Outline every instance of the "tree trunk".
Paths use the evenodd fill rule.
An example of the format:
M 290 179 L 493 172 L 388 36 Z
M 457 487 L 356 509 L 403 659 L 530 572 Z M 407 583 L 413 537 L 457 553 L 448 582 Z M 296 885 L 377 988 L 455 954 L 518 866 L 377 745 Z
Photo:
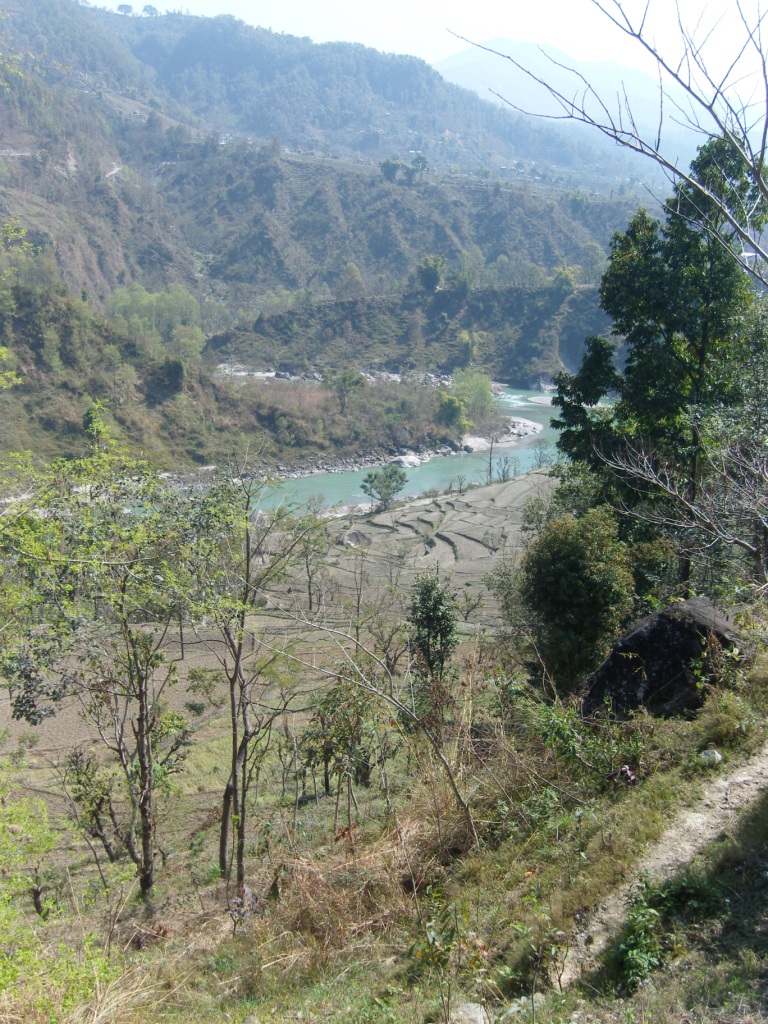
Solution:
M 251 724 L 246 712 L 244 716 L 244 732 L 238 752 L 238 770 L 241 774 L 237 795 L 236 850 L 236 879 L 238 895 L 243 896 L 245 872 L 244 868 L 247 812 L 246 803 L 250 786 L 249 771 L 249 762 L 250 742 L 254 734 Z
M 151 890 L 154 880 L 154 822 L 153 789 L 154 777 L 151 733 L 152 723 L 152 714 L 149 704 L 148 681 L 142 674 L 139 680 L 139 713 L 135 730 L 137 746 L 137 757 L 139 764 L 139 814 L 141 849 L 139 869 L 139 882 L 142 893 L 146 894 Z
M 219 842 L 219 868 L 222 878 L 227 877 L 228 867 L 229 832 L 231 824 L 232 807 L 235 789 L 230 775 L 222 799 L 222 809 Z

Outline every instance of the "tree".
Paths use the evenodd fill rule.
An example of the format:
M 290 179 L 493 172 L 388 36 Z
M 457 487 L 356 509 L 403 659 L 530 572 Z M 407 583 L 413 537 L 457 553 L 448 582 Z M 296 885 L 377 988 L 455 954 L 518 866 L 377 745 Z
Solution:
M 4 557 L 6 593 L 14 623 L 13 637 L 4 644 L 0 666 L 10 692 L 13 717 L 35 724 L 54 712 L 65 698 L 76 700 L 85 719 L 95 728 L 121 779 L 111 805 L 115 830 L 136 867 L 141 891 L 148 894 L 155 881 L 157 794 L 182 767 L 189 733 L 182 716 L 168 710 L 164 699 L 176 680 L 176 655 L 171 641 L 173 625 L 179 622 L 192 596 L 187 552 L 192 504 L 166 486 L 142 461 L 132 459 L 106 441 L 97 410 L 92 417 L 93 450 L 84 458 L 56 463 L 48 473 L 24 475 L 32 496 L 16 502 L 3 518 L 2 553 Z M 121 801 L 128 811 L 117 818 Z
M 647 443 L 688 461 L 687 486 L 692 494 L 697 486 L 702 420 L 708 411 L 733 401 L 736 381 L 729 355 L 738 318 L 752 299 L 747 279 L 708 227 L 716 212 L 703 222 L 699 217 L 687 186 L 680 184 L 667 204 L 667 217 L 662 224 L 640 209 L 625 232 L 613 236 L 609 264 L 600 286 L 601 307 L 613 318 L 613 333 L 624 338 L 626 357 L 622 373 L 613 368 L 613 345 L 600 338 L 587 339 L 585 355 L 577 375 L 561 374 L 556 378 L 558 390 L 553 404 L 561 410 L 554 424 L 562 430 L 557 446 L 566 454 L 599 469 L 602 458 L 628 440 L 644 438 Z M 694 162 L 696 176 L 703 178 L 724 168 L 733 155 L 724 140 L 712 140 L 701 148 Z M 611 409 L 600 408 L 598 403 L 612 391 L 618 398 Z
M 493 426 L 497 426 L 496 408 L 490 379 L 485 375 L 474 369 L 470 368 L 456 371 L 450 393 L 461 402 L 466 410 L 467 415 L 474 425 L 482 426 L 493 420 Z
M 458 618 L 455 598 L 447 584 L 441 581 L 436 571 L 418 575 L 413 585 L 408 618 L 413 673 L 415 677 L 414 696 L 414 710 L 436 735 L 441 735 L 445 710 L 452 702 L 450 687 L 450 662 L 458 643 Z
M 441 389 L 438 398 L 438 407 L 435 417 L 437 423 L 451 430 L 459 436 L 468 432 L 472 424 L 467 417 L 465 399 Z
M 768 311 L 764 297 L 755 301 L 738 320 L 727 370 L 733 383 L 729 404 L 718 407 L 702 422 L 699 467 L 701 483 L 694 491 L 686 485 L 686 473 L 671 454 L 660 451 L 642 442 L 628 442 L 620 448 L 603 456 L 604 465 L 621 480 L 630 482 L 639 500 L 622 504 L 622 512 L 656 529 L 688 537 L 688 545 L 707 552 L 724 549 L 747 557 L 748 567 L 735 573 L 737 580 L 747 578 L 763 589 L 768 583 L 768 511 L 765 497 L 768 492 Z
M 298 540 L 296 547 L 296 561 L 303 583 L 306 585 L 308 612 L 318 611 L 322 607 L 324 600 L 324 590 L 330 582 L 327 570 L 327 559 L 330 542 L 330 537 L 323 516 L 326 506 L 322 496 L 314 496 L 308 501 L 305 515 L 297 517 L 295 524 Z
M 245 878 L 245 856 L 249 803 L 262 764 L 270 747 L 272 723 L 286 709 L 290 694 L 285 686 L 275 683 L 284 656 L 289 655 L 294 638 L 283 622 L 273 628 L 254 618 L 259 608 L 276 601 L 275 590 L 298 559 L 307 536 L 322 529 L 323 523 L 311 514 L 297 518 L 290 507 L 282 505 L 270 513 L 259 508 L 266 485 L 255 480 L 237 465 L 203 496 L 197 511 L 197 542 L 188 556 L 193 566 L 208 626 L 199 636 L 218 661 L 226 681 L 229 701 L 230 771 L 223 795 L 219 839 L 219 867 L 224 878 L 230 876 L 230 835 L 233 831 L 237 893 L 241 896 Z M 276 693 L 273 700 L 267 699 L 270 692 Z
M 419 153 L 411 160 L 411 166 L 413 169 L 420 177 L 427 173 L 429 165 L 427 160 L 423 154 Z
M 325 372 L 322 383 L 330 390 L 335 392 L 339 401 L 341 414 L 346 415 L 349 397 L 355 391 L 361 389 L 365 386 L 365 379 L 360 372 L 349 366 L 345 366 L 340 369 L 331 369 Z
M 606 254 L 602 247 L 597 242 L 589 242 L 582 246 L 580 257 L 581 265 L 581 277 L 583 282 L 587 284 L 594 284 L 599 282 L 605 269 L 606 263 Z
M 15 794 L 4 772 L 0 778 L 0 874 L 3 879 L 3 889 L 0 898 L 0 922 L 7 937 L 15 932 L 16 915 L 11 912 L 11 901 L 22 895 L 31 896 L 37 913 L 45 919 L 48 909 L 42 900 L 44 868 L 57 844 L 57 836 L 49 821 L 48 811 L 45 802 L 39 798 L 25 798 Z
M 603 507 L 590 510 L 578 519 L 568 515 L 555 517 L 545 524 L 540 534 L 523 555 L 519 570 L 519 591 L 523 606 L 532 616 L 536 648 L 547 672 L 559 689 L 570 691 L 600 662 L 626 616 L 632 608 L 634 585 L 627 548 L 618 538 L 617 524 L 610 510 Z
M 554 118 L 584 123 L 622 146 L 649 158 L 688 190 L 692 204 L 707 227 L 737 263 L 763 281 L 768 274 L 768 248 L 761 236 L 765 214 L 758 208 L 768 202 L 768 58 L 763 35 L 763 14 L 758 5 L 751 13 L 741 1 L 726 7 L 715 23 L 706 12 L 692 25 L 687 25 L 679 14 L 676 20 L 677 36 L 656 32 L 649 4 L 640 4 L 636 18 L 625 0 L 591 0 L 592 4 L 613 27 L 654 60 L 659 78 L 659 112 L 657 129 L 644 133 L 620 83 L 613 99 L 600 95 L 588 80 L 574 68 L 565 68 L 573 77 L 573 88 L 559 89 L 512 58 L 505 57 L 537 83 L 545 87 L 560 109 Z M 664 117 L 689 128 L 697 137 L 725 140 L 739 169 L 739 187 L 733 187 L 725 178 L 700 178 L 695 167 L 687 169 L 679 162 L 675 148 L 665 142 Z M 737 42 L 724 57 L 721 40 L 729 37 L 724 25 L 729 25 Z M 519 106 L 506 100 L 517 110 L 532 114 Z M 552 63 L 562 69 L 563 65 L 550 56 Z
M 438 288 L 443 278 L 446 268 L 446 259 L 440 255 L 432 254 L 423 256 L 417 264 L 415 269 L 416 277 L 423 290 L 429 293 L 435 292 Z
M 378 759 L 376 753 L 378 727 L 384 724 L 384 719 L 377 707 L 360 688 L 342 678 L 322 695 L 313 713 L 309 728 L 301 739 L 306 758 L 312 771 L 319 762 L 323 766 L 323 793 L 328 797 L 332 796 L 331 779 L 336 775 L 338 789 L 346 779 L 350 799 L 353 784 L 369 787 L 373 769 Z
M 385 180 L 391 183 L 395 182 L 399 173 L 405 166 L 402 161 L 388 158 L 379 164 L 380 169 Z
M 663 530 L 702 537 L 699 547 L 711 549 L 715 546 L 738 549 L 750 560 L 752 579 L 763 592 L 768 585 L 768 509 L 765 504 L 768 491 L 768 447 L 763 434 L 752 438 L 742 437 L 732 439 L 719 446 L 704 447 L 706 485 L 693 494 L 681 484 L 683 476 L 673 460 L 663 458 L 645 447 L 628 444 L 620 451 L 606 457 L 605 464 L 651 500 L 639 507 L 634 505 L 621 506 L 625 514 Z
M 411 649 L 416 670 L 421 675 L 440 682 L 446 677 L 450 661 L 458 643 L 456 606 L 454 597 L 447 584 L 441 581 L 436 571 L 417 575 L 412 590 L 408 619 L 410 626 Z
M 20 383 L 21 379 L 15 371 L 11 369 L 0 369 L 0 391 L 8 389 Z M 11 354 L 5 346 L 0 346 L 0 365 L 11 359 Z
M 460 332 L 457 339 L 460 345 L 461 360 L 464 366 L 468 367 L 476 357 L 480 349 L 487 340 L 487 334 L 482 331 L 465 331 Z
M 370 497 L 372 501 L 378 503 L 379 510 L 385 510 L 389 508 L 397 494 L 403 489 L 407 481 L 407 476 L 404 470 L 394 463 L 390 463 L 385 467 L 367 473 L 360 487 L 366 495 Z
M 476 244 L 467 249 L 463 249 L 459 255 L 459 265 L 451 275 L 453 283 L 466 291 L 473 289 L 480 283 L 485 273 L 485 259 L 481 250 Z
M 365 292 L 365 284 L 359 269 L 354 262 L 349 262 L 346 266 L 337 288 L 337 294 L 339 299 L 346 300 L 360 298 Z

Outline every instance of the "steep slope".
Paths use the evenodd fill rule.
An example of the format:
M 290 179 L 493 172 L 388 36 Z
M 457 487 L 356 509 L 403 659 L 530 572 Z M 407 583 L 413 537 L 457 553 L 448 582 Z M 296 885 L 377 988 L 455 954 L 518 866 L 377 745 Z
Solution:
M 22 221 L 39 245 L 54 255 L 66 285 L 101 303 L 115 287 L 138 281 L 153 289 L 176 282 L 214 293 L 235 309 L 259 310 L 268 290 L 308 291 L 321 298 L 334 296 L 348 262 L 356 264 L 368 295 L 400 289 L 420 257 L 438 252 L 455 271 L 507 260 L 500 284 L 529 264 L 548 274 L 564 262 L 578 264 L 581 246 L 593 240 L 605 248 L 612 232 L 623 226 L 637 201 L 607 199 L 577 188 L 586 170 L 604 164 L 596 156 L 444 82 L 422 62 L 355 47 L 315 46 L 308 41 L 250 28 L 230 18 L 205 19 L 183 16 L 123 17 L 65 0 L 13 0 L 8 6 L 9 47 L 24 55 L 22 75 L 12 75 L 0 96 L 0 170 L 4 185 L 2 216 Z M 378 166 L 394 152 L 403 155 L 389 181 Z M 274 137 L 266 143 L 221 132 L 224 127 Z M 411 166 L 414 152 L 427 158 L 427 168 Z M 461 166 L 483 171 L 483 176 L 454 173 Z M 354 156 L 357 162 L 334 160 L 323 154 Z
M 479 332 L 480 342 L 472 363 L 497 380 L 537 385 L 540 379 L 560 371 L 564 364 L 573 368 L 580 357 L 584 336 L 607 330 L 606 316 L 599 310 L 596 290 L 588 287 L 569 294 L 555 283 L 532 289 L 509 287 L 483 288 L 468 292 L 461 286 L 441 290 L 431 297 L 414 291 L 401 298 L 374 297 L 318 304 L 279 313 L 262 313 L 252 324 L 244 323 L 209 340 L 205 357 L 214 362 L 239 362 L 258 369 L 272 368 L 299 373 L 351 362 L 362 368 L 399 372 L 421 369 L 445 373 L 467 365 L 467 353 L 461 332 Z
M 483 268 L 503 258 L 502 284 L 512 280 L 522 264 L 534 264 L 549 272 L 565 263 L 580 264 L 582 247 L 592 240 L 607 248 L 611 233 L 631 215 L 632 205 L 624 199 L 591 200 L 581 192 L 559 193 L 537 185 L 513 185 L 434 175 L 411 182 L 388 182 L 377 168 L 284 155 L 270 146 L 261 150 L 244 145 L 183 151 L 160 169 L 157 187 L 195 249 L 210 255 L 209 276 L 235 291 L 243 302 L 243 287 L 258 292 L 278 286 L 336 293 L 347 263 L 355 262 L 368 292 L 388 291 L 393 284 L 400 288 L 420 257 L 428 253 L 440 253 L 456 271 L 469 259 L 467 270 L 473 282 Z M 131 146 L 135 153 L 141 146 L 138 140 Z
M 17 48 L 68 69 L 97 87 L 115 90 L 139 100 L 160 102 L 166 114 L 177 116 L 182 108 L 220 130 L 252 133 L 264 139 L 279 135 L 287 146 L 376 160 L 398 153 L 405 157 L 420 151 L 436 166 L 456 165 L 471 170 L 508 164 L 512 156 L 577 171 L 585 182 L 626 174 L 630 165 L 618 151 L 577 140 L 572 135 L 523 119 L 480 99 L 470 91 L 445 82 L 436 71 L 417 58 L 380 53 L 359 45 L 339 43 L 316 45 L 309 40 L 253 28 L 229 16 L 202 18 L 174 13 L 161 16 L 129 17 L 60 0 L 14 0 L 8 6 L 10 32 Z
M 75 293 L 84 290 L 99 301 L 119 285 L 139 278 L 151 286 L 161 286 L 175 280 L 194 281 L 194 273 L 188 248 L 171 226 L 155 189 L 135 169 L 125 166 L 118 144 L 120 122 L 94 91 L 68 87 L 64 73 L 55 69 L 46 77 L 35 71 L 10 76 L 5 89 L 0 90 L 0 117 L 4 126 L 0 142 L 0 172 L 3 182 L 0 216 L 23 223 L 35 243 L 55 257 L 62 278 Z

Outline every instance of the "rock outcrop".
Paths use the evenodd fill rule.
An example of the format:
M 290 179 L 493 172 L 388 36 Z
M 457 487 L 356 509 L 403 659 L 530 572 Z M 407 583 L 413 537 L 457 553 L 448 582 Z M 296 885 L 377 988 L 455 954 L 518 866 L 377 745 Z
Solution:
M 607 707 L 613 715 L 624 716 L 641 707 L 655 715 L 666 716 L 694 711 L 700 707 L 705 697 L 703 684 L 716 669 L 716 662 L 723 652 L 740 646 L 738 636 L 729 617 L 705 597 L 697 597 L 670 606 L 638 621 L 617 642 L 602 665 L 586 679 L 584 688 L 583 713 L 589 716 Z
M 339 545 L 351 547 L 367 547 L 371 545 L 372 541 L 371 537 L 361 531 L 355 529 L 338 534 L 337 541 Z

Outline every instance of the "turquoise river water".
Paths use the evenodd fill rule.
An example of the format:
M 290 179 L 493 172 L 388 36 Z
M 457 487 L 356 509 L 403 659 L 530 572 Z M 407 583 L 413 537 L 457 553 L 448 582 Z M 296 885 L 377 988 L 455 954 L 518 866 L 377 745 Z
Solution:
M 552 414 L 549 397 L 539 392 L 504 387 L 498 398 L 500 405 L 510 415 L 533 421 L 542 425 L 543 430 L 520 441 L 497 446 L 494 455 L 494 463 L 505 456 L 515 461 L 515 472 L 524 472 L 534 467 L 536 455 L 532 442 L 538 437 L 554 444 L 556 432 L 548 425 Z M 475 452 L 434 458 L 414 468 L 405 470 L 408 480 L 401 497 L 417 495 L 433 488 L 443 491 L 452 485 L 457 487 L 457 479 L 461 474 L 467 483 L 484 482 L 487 476 L 488 452 Z M 370 502 L 360 487 L 369 468 L 356 472 L 328 472 L 284 481 L 272 500 L 287 500 L 303 503 L 313 496 L 322 496 L 328 505 L 354 505 Z

